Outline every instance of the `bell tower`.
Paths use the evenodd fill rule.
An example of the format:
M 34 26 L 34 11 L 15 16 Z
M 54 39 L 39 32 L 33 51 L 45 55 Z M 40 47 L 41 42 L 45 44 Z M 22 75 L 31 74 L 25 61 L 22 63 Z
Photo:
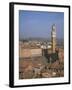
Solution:
M 52 26 L 51 36 L 52 46 L 52 52 L 55 53 L 56 45 L 56 25 L 54 23 Z

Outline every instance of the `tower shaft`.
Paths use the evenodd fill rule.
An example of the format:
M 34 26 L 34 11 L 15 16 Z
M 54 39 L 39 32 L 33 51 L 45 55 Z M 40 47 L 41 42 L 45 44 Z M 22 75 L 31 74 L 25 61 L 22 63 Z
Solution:
M 56 38 L 54 37 L 52 37 L 52 52 L 55 53 L 56 45 Z

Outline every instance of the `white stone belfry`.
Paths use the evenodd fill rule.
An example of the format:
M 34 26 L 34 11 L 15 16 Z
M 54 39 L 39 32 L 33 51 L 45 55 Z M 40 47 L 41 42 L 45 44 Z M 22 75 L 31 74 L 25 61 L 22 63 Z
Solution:
M 52 52 L 55 53 L 56 45 L 56 25 L 54 23 L 52 26 L 51 36 L 52 46 Z

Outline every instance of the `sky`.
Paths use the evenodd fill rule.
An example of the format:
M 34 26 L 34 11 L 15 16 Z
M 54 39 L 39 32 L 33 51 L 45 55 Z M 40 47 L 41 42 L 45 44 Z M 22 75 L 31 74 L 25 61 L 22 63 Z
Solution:
M 50 38 L 51 36 L 52 25 L 55 24 L 56 26 L 57 39 L 58 38 L 63 38 L 64 36 L 64 13 L 62 12 L 52 12 L 38 11 L 32 11 L 20 10 L 19 13 L 19 37 L 20 39 L 31 38 L 37 38 L 35 37 L 42 38 Z

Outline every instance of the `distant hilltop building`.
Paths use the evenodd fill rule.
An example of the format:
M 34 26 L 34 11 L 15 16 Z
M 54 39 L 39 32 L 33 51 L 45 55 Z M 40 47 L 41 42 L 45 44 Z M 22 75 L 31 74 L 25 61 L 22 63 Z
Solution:
M 51 36 L 52 46 L 52 52 L 55 53 L 56 45 L 56 25 L 54 23 L 52 26 Z

